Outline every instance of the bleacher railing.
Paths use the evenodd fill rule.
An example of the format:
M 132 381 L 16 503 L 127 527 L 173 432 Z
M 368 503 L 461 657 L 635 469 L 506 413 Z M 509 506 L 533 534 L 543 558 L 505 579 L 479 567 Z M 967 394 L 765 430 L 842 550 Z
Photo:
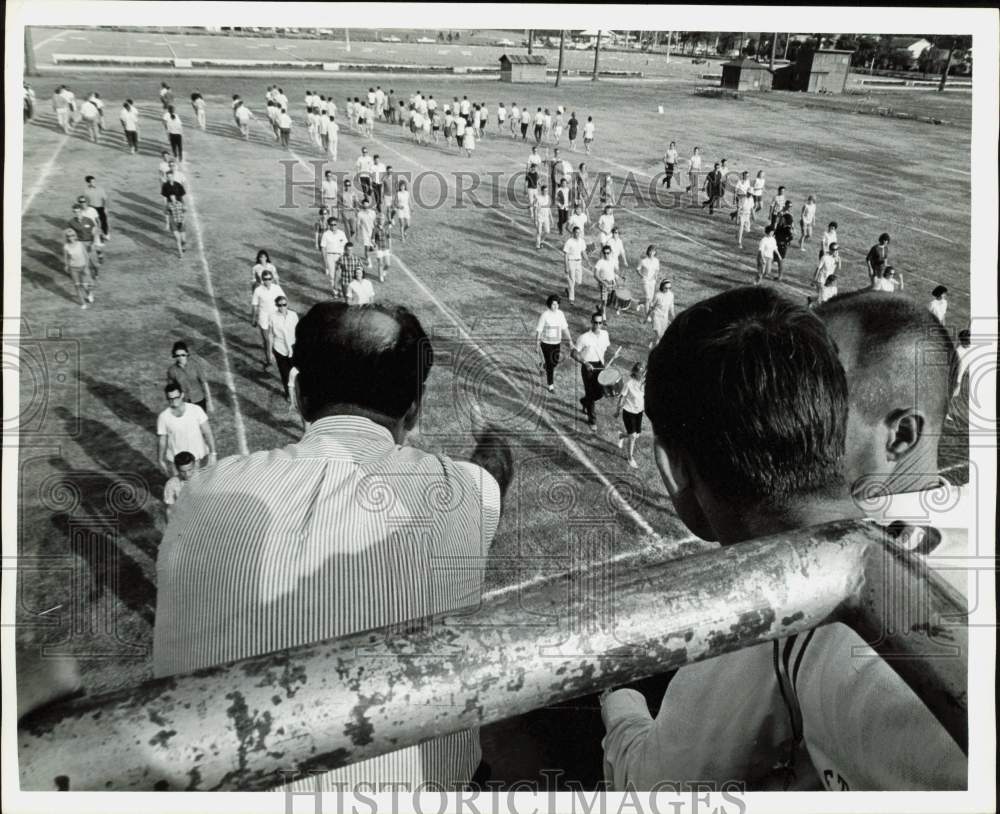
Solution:
M 297 768 L 332 769 L 466 728 L 489 723 L 835 621 L 849 624 L 898 672 L 959 744 L 967 751 L 967 613 L 963 600 L 919 559 L 897 550 L 881 528 L 870 523 L 835 523 L 693 556 L 651 562 L 641 559 L 559 576 L 495 597 L 472 611 L 313 644 L 150 682 L 135 688 L 50 706 L 25 717 L 18 726 L 21 790 L 264 790 L 288 779 Z M 603 587 L 605 601 L 572 602 L 582 581 Z

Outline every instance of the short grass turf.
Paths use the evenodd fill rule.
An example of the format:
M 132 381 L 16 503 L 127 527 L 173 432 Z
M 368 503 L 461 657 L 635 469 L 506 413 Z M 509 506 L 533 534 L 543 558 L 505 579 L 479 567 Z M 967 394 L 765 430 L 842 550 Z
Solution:
M 259 114 L 267 77 L 176 77 L 172 82 L 185 123 L 185 167 L 195 206 L 188 219 L 189 252 L 180 260 L 164 227 L 156 166 L 165 144 L 154 77 L 46 76 L 45 85 L 68 81 L 79 95 L 100 90 L 111 127 L 97 146 L 85 140 L 82 128 L 64 141 L 39 84 L 39 119 L 26 128 L 24 164 L 25 201 L 49 161 L 52 167 L 22 216 L 22 398 L 24 425 L 19 466 L 20 640 L 42 639 L 81 656 L 89 689 L 127 686 L 150 676 L 149 650 L 155 598 L 155 557 L 164 519 L 159 502 L 164 480 L 155 466 L 155 416 L 164 406 L 162 389 L 172 341 L 183 338 L 209 363 L 217 409 L 211 419 L 222 456 L 237 453 L 237 407 L 252 451 L 286 444 L 298 438 L 273 369 L 261 367 L 259 337 L 249 322 L 249 271 L 257 248 L 269 249 L 292 305 L 301 313 L 327 296 L 328 286 L 312 244 L 311 190 L 297 186 L 287 207 L 284 179 L 291 156 L 275 144 L 264 119 L 256 121 L 251 142 L 240 140 L 229 115 L 229 96 L 239 92 Z M 494 190 L 525 166 L 528 145 L 496 135 L 493 121 L 471 160 L 443 146 L 415 146 L 398 127 L 378 124 L 373 141 L 364 141 L 342 125 L 337 171 L 350 171 L 363 143 L 401 172 L 440 174 L 449 180 L 441 206 L 415 209 L 411 237 L 393 247 L 399 262 L 376 292 L 379 300 L 407 303 L 433 335 L 439 356 L 414 444 L 459 456 L 471 451 L 468 412 L 474 402 L 509 431 L 516 448 L 517 471 L 490 564 L 488 586 L 498 587 L 584 562 L 654 545 L 645 524 L 670 543 L 689 536 L 672 511 L 651 458 L 648 425 L 638 445 L 639 470 L 631 470 L 614 443 L 619 426 L 606 399 L 600 405 L 600 434 L 590 433 L 579 410 L 580 378 L 572 362 L 560 366 L 554 396 L 544 391 L 532 332 L 546 295 L 564 288 L 556 235 L 536 252 L 523 199 L 489 207 Z M 920 302 L 938 282 L 951 288 L 950 327 L 965 327 L 969 312 L 969 130 L 805 107 L 800 98 L 774 94 L 742 100 L 702 99 L 687 87 L 571 82 L 563 86 L 504 86 L 485 80 L 396 78 L 378 82 L 403 96 L 419 88 L 442 101 L 466 94 L 495 108 L 498 99 L 551 107 L 561 104 L 598 123 L 593 156 L 564 152 L 567 160 L 614 174 L 619 189 L 630 171 L 642 189 L 658 171 L 665 143 L 675 139 L 683 157 L 698 143 L 708 164 L 726 155 L 732 169 L 766 170 L 769 197 L 780 182 L 797 208 L 808 193 L 818 196 L 818 223 L 837 219 L 844 261 L 841 290 L 866 285 L 863 255 L 882 230 L 893 234 L 893 261 Z M 758 231 L 739 251 L 727 212 L 714 215 L 661 191 L 659 203 L 624 201 L 617 213 L 632 267 L 648 244 L 655 244 L 681 307 L 750 280 Z M 61 267 L 60 230 L 87 173 L 95 173 L 111 194 L 112 236 L 94 307 L 81 312 Z M 292 152 L 306 163 L 322 157 L 306 138 L 300 101 L 307 87 L 333 94 L 338 103 L 367 89 L 370 79 L 281 80 L 296 115 Z M 635 317 L 611 316 L 610 333 L 622 370 L 645 356 L 650 331 Z M 118 105 L 128 95 L 150 116 L 143 118 L 140 155 L 128 155 L 117 124 Z M 782 292 L 805 300 L 819 235 L 806 253 L 792 248 Z M 578 305 L 565 307 L 574 336 L 586 328 L 596 291 L 586 280 Z M 945 439 L 941 465 L 960 471 L 967 458 L 964 429 L 956 429 Z M 209 130 L 199 132 L 183 99 L 196 88 L 208 99 Z M 458 201 L 458 172 L 467 191 L 478 177 L 480 188 Z M 633 515 L 611 496 L 610 484 L 630 504 Z M 223 337 L 235 390 L 227 387 Z M 305 165 L 297 164 L 296 179 L 311 177 Z M 952 171 L 931 170 L 928 155 Z

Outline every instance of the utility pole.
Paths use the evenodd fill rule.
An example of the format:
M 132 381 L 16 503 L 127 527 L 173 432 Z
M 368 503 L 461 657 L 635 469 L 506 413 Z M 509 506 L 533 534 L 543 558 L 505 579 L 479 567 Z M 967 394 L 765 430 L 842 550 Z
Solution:
M 25 68 L 24 70 L 25 76 L 36 76 L 37 74 L 31 27 L 26 26 L 24 32 L 24 44 Z
M 528 55 L 532 55 L 533 51 L 533 30 L 529 29 L 527 32 L 527 51 Z
M 598 77 L 599 57 L 602 31 L 598 29 L 597 37 L 595 45 L 595 56 L 592 77 L 592 81 L 597 81 Z
M 559 87 L 563 70 L 564 58 L 564 52 L 565 30 L 561 30 L 560 33 L 559 54 L 558 61 L 557 74 L 554 86 Z
M 788 52 L 789 48 L 790 40 L 790 33 L 786 33 L 786 37 L 785 41 L 784 48 L 783 60 L 787 61 Z
M 769 70 L 773 73 L 774 69 L 774 65 L 776 53 L 777 37 L 777 33 L 773 33 L 772 37 L 770 53 L 770 59 Z
M 949 71 L 952 63 L 954 47 L 954 41 L 953 39 L 949 41 L 949 45 L 947 57 L 938 88 L 937 87 L 938 92 L 944 92 Z
M 670 62 L 670 49 L 671 45 L 672 31 L 668 31 L 667 41 L 666 46 L 666 63 L 669 64 Z
M 345 29 L 346 52 L 350 53 L 351 49 L 350 38 L 349 33 L 349 29 Z

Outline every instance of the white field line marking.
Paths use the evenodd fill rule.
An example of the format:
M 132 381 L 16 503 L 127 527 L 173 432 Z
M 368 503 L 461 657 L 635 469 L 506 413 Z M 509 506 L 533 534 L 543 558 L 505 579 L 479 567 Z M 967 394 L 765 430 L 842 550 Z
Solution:
M 532 403 L 526 402 L 530 410 L 557 435 L 573 456 L 579 461 L 594 475 L 607 490 L 612 500 L 622 508 L 636 526 L 659 544 L 663 545 L 663 540 L 644 517 L 626 500 L 575 441 L 570 438 L 544 413 Z M 486 361 L 492 363 L 498 377 L 510 386 L 513 392 L 518 392 L 518 386 L 495 362 L 470 335 L 460 317 L 452 313 L 408 267 L 396 254 L 394 258 L 401 269 L 435 306 L 449 319 L 472 349 Z
M 22 216 L 27 211 L 37 194 L 44 186 L 54 166 L 59 154 L 65 145 L 69 140 L 69 135 L 64 134 L 61 139 L 58 145 L 48 160 L 43 166 L 34 184 L 32 184 L 27 197 L 22 205 Z
M 528 406 L 539 419 L 554 431 L 567 448 L 607 489 L 610 496 L 628 515 L 635 525 L 648 535 L 662 542 L 660 537 L 646 519 L 633 507 L 624 498 L 581 448 L 560 429 L 554 423 L 545 413 L 529 402 Z M 395 255 L 400 268 L 437 308 L 448 318 L 474 350 L 488 362 L 493 362 L 491 358 L 471 336 L 460 317 L 452 313 L 406 265 L 402 260 Z M 430 171 L 419 162 L 381 142 L 377 139 L 371 139 L 392 151 L 405 160 L 426 171 Z M 499 377 L 510 386 L 513 392 L 518 392 L 518 385 L 500 368 L 494 365 Z M 498 213 L 515 225 L 519 225 L 511 217 Z
M 63 31 L 53 35 L 35 44 L 35 50 L 47 44 L 63 37 L 69 32 Z
M 971 176 L 971 172 L 955 168 L 948 167 L 944 166 L 940 166 L 936 168 L 947 171 L 960 174 L 967 176 Z
M 210 298 L 214 319 L 219 335 L 219 342 L 222 355 L 226 384 L 232 395 L 234 421 L 238 447 L 240 455 L 249 455 L 245 424 L 239 405 L 239 398 L 230 362 L 224 329 L 213 285 L 211 272 L 205 253 L 202 226 L 196 210 L 193 192 L 189 182 L 187 190 L 187 200 L 191 215 L 201 265 L 207 292 Z
M 177 55 L 170 43 L 165 33 L 161 37 L 164 43 L 170 52 L 172 57 L 176 58 Z
M 891 219 L 887 219 L 896 226 L 915 231 L 931 236 L 953 245 L 957 245 L 956 241 L 951 240 L 941 235 Z M 880 219 L 880 216 L 875 215 L 859 210 L 850 207 L 832 200 L 830 204 L 866 217 L 874 219 Z

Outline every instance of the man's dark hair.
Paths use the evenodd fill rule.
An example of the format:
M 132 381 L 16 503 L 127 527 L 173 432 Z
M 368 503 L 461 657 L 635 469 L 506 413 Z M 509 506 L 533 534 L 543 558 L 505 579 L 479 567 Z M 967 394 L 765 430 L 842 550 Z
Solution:
M 95 176 L 91 175 L 87 175 L 86 177 L 85 175 L 85 182 L 88 183 L 93 180 L 95 180 Z
M 182 350 L 183 351 L 188 352 L 189 350 L 187 344 L 183 341 L 179 340 L 174 342 L 172 348 L 171 352 L 172 354 Z
M 405 307 L 376 304 L 360 309 L 341 302 L 324 302 L 313 306 L 297 325 L 293 356 L 303 403 L 304 418 L 311 422 L 333 405 L 351 405 L 379 412 L 395 418 L 402 418 L 414 402 L 420 403 L 427 377 L 433 364 L 433 348 L 417 317 Z
M 846 377 L 835 346 L 822 322 L 805 308 L 764 287 L 742 287 L 715 296 L 685 310 L 671 324 L 649 358 L 645 405 L 656 436 L 665 445 L 685 454 L 692 467 L 721 499 L 736 501 L 745 506 L 766 503 L 775 508 L 786 505 L 792 497 L 822 490 L 841 482 L 848 406 Z
M 939 285 L 932 290 L 932 296 L 936 298 L 942 296 L 948 292 L 947 286 Z
M 164 388 L 164 394 L 169 397 L 170 393 L 175 392 L 183 394 L 183 388 L 179 383 L 175 382 L 168 382 Z
M 815 313 L 825 322 L 843 318 L 856 319 L 857 331 L 863 339 L 858 344 L 858 358 L 854 361 L 851 401 L 868 419 L 882 418 L 888 392 L 893 389 L 912 401 L 918 391 L 927 404 L 934 407 L 941 420 L 946 415 L 955 355 L 954 344 L 947 330 L 929 310 L 903 295 L 864 289 L 838 295 L 819 306 Z
M 558 295 L 552 294 L 547 297 L 546 302 L 546 307 L 550 308 L 553 303 L 561 303 L 561 299 Z
M 967 329 L 959 330 L 958 336 L 958 340 L 959 344 L 963 347 L 967 347 L 971 346 L 971 331 Z
M 188 451 L 181 451 L 174 456 L 173 463 L 178 467 L 194 464 L 196 460 L 194 454 Z
M 879 243 L 884 243 L 890 241 L 890 235 L 887 233 L 881 233 L 878 239 Z

